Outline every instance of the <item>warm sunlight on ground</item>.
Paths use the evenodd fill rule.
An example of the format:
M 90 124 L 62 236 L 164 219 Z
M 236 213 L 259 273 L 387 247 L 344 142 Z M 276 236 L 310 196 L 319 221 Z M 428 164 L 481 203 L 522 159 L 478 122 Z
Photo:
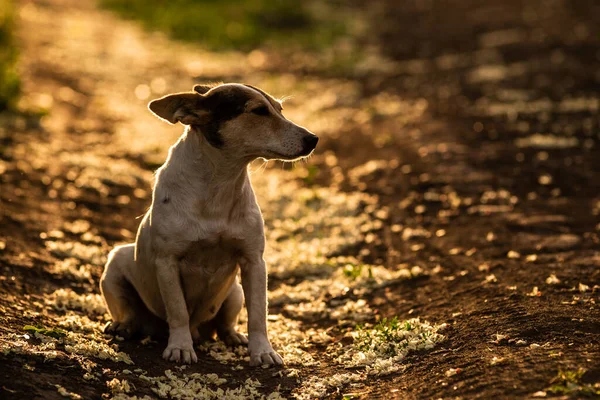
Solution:
M 180 1 L 161 8 L 139 1 L 22 0 L 15 3 L 15 41 L 0 34 L 0 92 L 0 145 L 0 398 L 230 399 L 331 398 L 511 398 L 598 395 L 600 355 L 598 305 L 599 274 L 600 156 L 598 152 L 600 100 L 598 6 L 584 0 L 580 6 L 557 0 L 545 3 L 451 1 L 452 7 L 419 0 L 399 6 L 393 1 L 377 0 L 370 6 L 315 0 L 304 4 L 242 0 L 224 3 Z M 196 346 L 199 364 L 179 366 L 160 358 L 166 342 L 149 337 L 127 340 L 102 333 L 110 317 L 97 285 L 111 247 L 134 241 L 139 222 L 150 204 L 154 174 L 184 128 L 163 123 L 146 109 L 148 102 L 169 93 L 191 90 L 195 83 L 246 82 L 284 99 L 284 116 L 320 135 L 318 147 L 310 158 L 292 163 L 254 161 L 249 172 L 264 217 L 269 281 L 269 332 L 272 344 L 285 361 L 284 367 L 250 368 L 247 346 L 228 347 L 219 341 Z M 10 30 L 9 2 L 0 0 L 0 33 Z M 248 332 L 245 308 L 238 323 L 240 332 Z M 12 70 L 17 51 L 19 80 Z

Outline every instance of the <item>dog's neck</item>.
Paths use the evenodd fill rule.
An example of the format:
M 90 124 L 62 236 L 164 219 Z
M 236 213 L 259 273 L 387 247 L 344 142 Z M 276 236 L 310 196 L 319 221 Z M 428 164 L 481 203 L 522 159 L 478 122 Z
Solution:
M 241 159 L 233 156 L 226 150 L 213 147 L 198 128 L 188 127 L 182 137 L 182 143 L 186 153 L 186 158 L 193 161 L 198 168 L 192 168 L 190 172 L 197 172 L 201 176 L 204 183 L 213 183 L 221 186 L 230 182 L 232 183 L 243 179 L 247 174 L 247 168 L 252 159 Z
M 188 128 L 171 150 L 166 164 L 170 178 L 168 182 L 176 184 L 179 188 L 178 193 L 185 192 L 189 193 L 188 200 L 196 203 L 199 208 L 209 213 L 225 211 L 244 198 L 243 191 L 250 187 L 247 169 L 250 160 L 244 160 L 236 159 L 227 154 L 226 150 L 216 148 L 209 143 L 201 132 L 194 128 Z

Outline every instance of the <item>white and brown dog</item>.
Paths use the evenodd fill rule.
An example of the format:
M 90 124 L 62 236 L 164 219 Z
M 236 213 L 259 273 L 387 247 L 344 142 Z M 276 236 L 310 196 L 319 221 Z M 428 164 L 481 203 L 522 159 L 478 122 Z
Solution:
M 157 171 L 151 206 L 140 224 L 135 243 L 119 246 L 110 253 L 100 286 L 112 319 L 105 331 L 128 337 L 139 331 L 149 334 L 157 321 L 167 321 L 169 334 L 168 345 L 162 356 L 167 360 L 189 363 L 198 361 L 192 343 L 215 333 L 228 344 L 248 344 L 251 365 L 282 365 L 282 359 L 273 349 L 267 336 L 267 274 L 263 255 L 265 244 L 263 221 L 247 172 L 248 163 L 257 158 L 293 160 L 310 155 L 319 138 L 283 117 L 281 103 L 260 89 L 241 84 L 223 84 L 216 86 L 195 85 L 193 92 L 172 94 L 150 102 L 149 109 L 159 117 L 173 124 L 179 122 L 186 125 L 186 131 L 170 150 L 165 164 Z M 234 329 L 245 298 L 248 315 L 248 339 Z M 242 280 L 241 287 L 236 278 L 240 269 Z

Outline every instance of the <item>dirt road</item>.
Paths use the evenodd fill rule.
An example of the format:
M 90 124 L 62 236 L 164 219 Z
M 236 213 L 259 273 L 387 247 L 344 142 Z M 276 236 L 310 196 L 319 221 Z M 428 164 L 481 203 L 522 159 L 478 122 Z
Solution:
M 19 37 L 22 45 L 23 107 L 46 110 L 42 119 L 22 117 L 5 121 L 0 131 L 0 393 L 2 398 L 89 398 L 137 396 L 184 398 L 246 398 L 277 395 L 294 398 L 522 398 L 553 395 L 551 385 L 576 398 L 600 381 L 599 251 L 600 172 L 600 75 L 598 8 L 593 2 L 503 3 L 499 6 L 460 1 L 440 9 L 434 1 L 399 7 L 380 1 L 366 15 L 381 22 L 367 44 L 377 48 L 381 56 L 334 72 L 312 62 L 288 64 L 271 53 L 211 53 L 152 34 L 96 8 L 91 1 L 21 1 Z M 157 121 L 145 108 L 148 101 L 165 93 L 190 89 L 194 83 L 219 80 L 250 82 L 278 96 L 294 95 L 285 105 L 285 115 L 322 136 L 317 153 L 305 163 L 283 167 L 277 163 L 252 165 L 252 178 L 267 225 L 271 336 L 287 363 L 283 369 L 250 369 L 243 348 L 227 349 L 218 343 L 198 349 L 200 363 L 183 369 L 159 359 L 164 343 L 116 340 L 101 333 L 108 317 L 98 294 L 98 281 L 107 252 L 116 244 L 133 241 L 139 218 L 149 204 L 153 172 L 182 130 Z M 401 322 L 414 318 L 404 333 L 423 331 L 410 351 L 389 363 L 360 362 L 356 324 L 369 328 L 381 318 L 397 316 Z M 588 371 L 570 387 L 555 378 L 560 371 L 574 372 Z M 27 325 L 45 328 L 45 333 L 23 329 Z

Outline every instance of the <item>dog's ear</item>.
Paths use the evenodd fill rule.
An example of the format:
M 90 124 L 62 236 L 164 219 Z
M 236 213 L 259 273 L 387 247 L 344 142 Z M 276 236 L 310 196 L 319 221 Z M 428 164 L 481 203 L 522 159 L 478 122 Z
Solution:
M 202 124 L 207 118 L 209 113 L 201 108 L 203 96 L 197 93 L 177 93 L 162 97 L 149 103 L 148 108 L 156 115 L 172 124 L 179 122 L 185 125 L 195 125 Z

